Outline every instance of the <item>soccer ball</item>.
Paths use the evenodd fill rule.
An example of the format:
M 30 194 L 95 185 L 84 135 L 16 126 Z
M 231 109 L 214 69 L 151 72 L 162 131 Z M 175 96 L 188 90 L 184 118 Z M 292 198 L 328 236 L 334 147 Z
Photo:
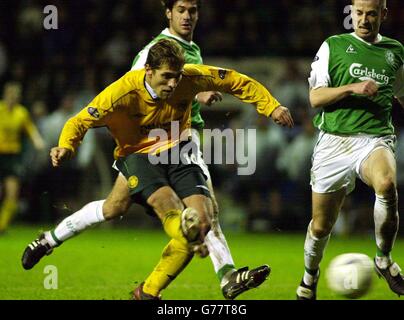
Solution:
M 333 258 L 326 270 L 326 279 L 329 287 L 333 292 L 350 299 L 356 299 L 365 295 L 370 289 L 372 284 L 373 270 L 373 264 L 371 260 L 367 255 L 359 253 L 346 253 Z

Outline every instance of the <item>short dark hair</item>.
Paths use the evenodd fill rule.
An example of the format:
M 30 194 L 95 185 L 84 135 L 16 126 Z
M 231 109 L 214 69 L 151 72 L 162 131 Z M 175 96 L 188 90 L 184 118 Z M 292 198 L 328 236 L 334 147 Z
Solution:
M 168 39 L 161 39 L 154 44 L 149 50 L 148 56 L 146 60 L 146 65 L 149 65 L 151 69 L 159 69 L 161 66 L 166 65 L 176 69 L 181 69 L 185 63 L 185 59 L 184 52 L 182 48 L 176 41 Z
M 161 2 L 164 8 L 170 10 L 170 12 L 173 8 L 176 2 L 180 0 L 162 0 Z M 201 6 L 201 0 L 197 0 L 197 6 L 199 10 Z M 188 0 L 189 1 L 191 0 Z
M 386 4 L 387 0 L 379 0 L 379 4 L 383 7 L 381 8 L 384 9 L 386 8 Z M 355 0 L 352 0 L 352 5 L 356 4 L 355 3 Z

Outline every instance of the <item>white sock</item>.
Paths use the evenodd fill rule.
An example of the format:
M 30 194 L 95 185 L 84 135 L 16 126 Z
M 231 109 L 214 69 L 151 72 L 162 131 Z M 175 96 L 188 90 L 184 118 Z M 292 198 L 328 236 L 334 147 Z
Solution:
M 222 268 L 226 265 L 230 265 L 234 266 L 234 262 L 232 257 L 226 240 L 221 230 L 220 226 L 216 223 L 216 227 L 212 228 L 208 233 L 205 238 L 205 243 L 209 251 L 210 257 L 212 261 L 214 268 L 216 274 L 221 268 Z
M 60 240 L 58 243 L 54 238 L 53 238 L 50 231 L 45 231 L 47 232 L 44 232 L 45 239 L 46 239 L 48 243 L 51 247 L 55 247 L 61 244 Z
M 312 220 L 309 224 L 306 236 L 304 247 L 304 256 L 305 268 L 309 270 L 318 270 L 320 263 L 322 259 L 325 248 L 329 240 L 330 235 L 324 237 L 319 239 L 312 234 L 311 230 Z M 307 280 L 310 280 L 307 275 Z M 305 274 L 309 274 L 307 271 Z M 306 281 L 304 282 L 309 285 Z
M 306 271 L 305 270 L 303 280 L 305 284 L 310 286 L 311 285 L 313 284 L 318 277 L 319 273 L 319 270 L 316 275 L 313 275 L 309 273 Z
M 383 252 L 387 254 L 392 250 L 396 237 L 398 229 L 399 220 L 398 209 L 398 199 L 397 195 L 392 198 L 386 198 L 382 196 L 376 194 L 374 209 L 375 235 L 377 247 Z
M 387 255 L 389 256 L 381 256 L 383 257 L 376 256 L 376 263 L 379 268 L 384 269 L 388 268 L 393 262 L 390 254 Z
M 232 269 L 230 270 L 225 274 L 220 282 L 220 287 L 223 288 L 230 280 L 232 274 L 237 271 L 236 269 Z
M 83 208 L 64 219 L 53 231 L 47 232 L 45 233 L 45 237 L 49 243 L 52 247 L 59 245 L 64 241 L 72 237 L 91 226 L 95 225 L 105 220 L 102 209 L 104 204 L 105 200 L 99 200 L 87 204 Z

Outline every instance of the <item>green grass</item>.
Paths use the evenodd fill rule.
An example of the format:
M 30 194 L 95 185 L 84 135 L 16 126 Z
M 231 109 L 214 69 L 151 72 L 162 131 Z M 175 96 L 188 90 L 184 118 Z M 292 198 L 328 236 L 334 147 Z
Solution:
M 65 243 L 31 270 L 26 272 L 21 266 L 20 259 L 25 246 L 39 233 L 39 227 L 25 226 L 13 226 L 6 235 L 0 236 L 0 300 L 9 299 L 39 299 L 53 300 L 88 299 L 127 300 L 130 292 L 137 284 L 145 279 L 159 259 L 161 251 L 168 239 L 161 230 L 151 230 L 98 228 L 92 229 Z M 270 277 L 261 287 L 244 293 L 239 299 L 252 300 L 291 300 L 295 298 L 295 290 L 301 278 L 303 269 L 303 250 L 304 234 L 273 233 L 264 234 L 227 233 L 227 239 L 237 267 L 248 266 L 252 267 L 267 263 L 273 268 Z M 209 258 L 203 259 L 196 257 L 177 279 L 163 292 L 163 299 L 181 300 L 185 299 L 218 300 L 223 298 L 219 289 L 219 283 Z M 360 252 L 373 256 L 375 251 L 373 235 L 345 237 L 332 237 L 328 247 L 322 265 L 323 271 L 334 256 L 348 252 Z M 389 291 L 386 283 L 375 276 L 372 291 L 362 299 L 370 299 L 397 300 L 397 296 Z M 58 276 L 58 290 L 44 289 L 44 281 L 47 276 L 43 270 L 48 265 L 57 266 Z M 341 299 L 327 289 L 326 282 L 323 276 L 319 284 L 318 299 Z M 398 239 L 393 253 L 396 260 L 404 264 L 404 239 Z

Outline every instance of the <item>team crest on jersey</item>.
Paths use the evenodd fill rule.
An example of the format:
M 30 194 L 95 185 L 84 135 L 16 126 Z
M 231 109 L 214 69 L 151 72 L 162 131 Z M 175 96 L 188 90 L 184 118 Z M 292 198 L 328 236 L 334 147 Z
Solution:
M 128 187 L 131 189 L 133 189 L 137 187 L 138 186 L 138 182 L 139 182 L 137 177 L 135 176 L 130 176 L 128 180 Z
M 221 69 L 219 71 L 218 69 L 218 74 L 220 78 L 220 79 L 224 80 L 225 76 L 226 78 L 227 70 Z
M 388 64 L 393 65 L 394 65 L 395 57 L 393 52 L 389 50 L 388 50 L 385 55 L 386 60 Z
M 95 118 L 98 119 L 100 117 L 99 110 L 98 112 L 97 108 L 92 107 L 88 107 L 88 109 L 87 109 L 89 114 Z
M 348 53 L 357 53 L 355 49 L 352 45 L 349 45 L 349 46 L 346 51 Z

